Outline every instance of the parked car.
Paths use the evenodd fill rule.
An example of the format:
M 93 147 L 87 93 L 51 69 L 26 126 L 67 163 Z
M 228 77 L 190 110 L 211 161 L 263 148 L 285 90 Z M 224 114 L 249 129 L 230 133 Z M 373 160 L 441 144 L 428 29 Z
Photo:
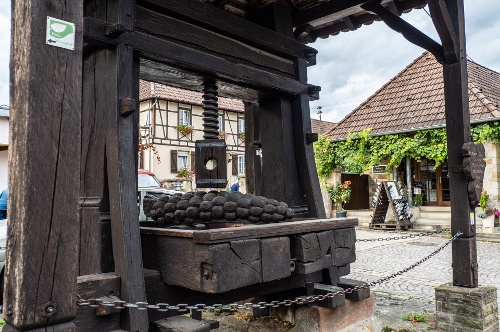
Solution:
M 153 173 L 145 170 L 138 170 L 138 194 L 139 216 L 139 221 L 145 221 L 148 219 L 144 212 L 145 197 L 159 197 L 164 194 L 171 195 L 179 194 L 181 195 L 185 193 L 181 191 L 164 188 L 161 183 Z
M 7 231 L 7 219 L 2 219 L 4 220 L 0 220 L 0 275 L 0 305 L 3 304 L 3 300 L 4 280 L 4 273 L 5 261 L 6 253 Z

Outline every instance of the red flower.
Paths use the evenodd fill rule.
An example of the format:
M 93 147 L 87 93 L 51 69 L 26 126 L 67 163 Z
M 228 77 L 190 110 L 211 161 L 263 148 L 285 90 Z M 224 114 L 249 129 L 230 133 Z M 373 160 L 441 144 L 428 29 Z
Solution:
M 351 183 L 351 181 L 346 181 L 345 183 L 348 185 L 352 184 Z

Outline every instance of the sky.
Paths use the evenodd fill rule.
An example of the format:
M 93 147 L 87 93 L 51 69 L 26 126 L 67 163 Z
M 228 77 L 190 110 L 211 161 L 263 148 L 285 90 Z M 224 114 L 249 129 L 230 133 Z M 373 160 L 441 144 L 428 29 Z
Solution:
M 309 83 L 321 86 L 320 99 L 311 103 L 311 118 L 319 119 L 317 106 L 321 106 L 321 120 L 338 122 L 419 56 L 424 50 L 410 43 L 399 34 L 389 28 L 382 22 L 375 22 L 370 25 L 361 27 L 357 30 L 318 40 L 310 45 L 318 50 L 317 64 L 308 70 Z M 500 4 L 499 0 L 465 0 L 466 32 L 468 56 L 474 61 L 500 73 Z M 0 105 L 9 103 L 10 11 L 10 1 L 0 0 Z M 431 19 L 422 8 L 403 15 L 404 19 L 435 40 L 440 42 Z

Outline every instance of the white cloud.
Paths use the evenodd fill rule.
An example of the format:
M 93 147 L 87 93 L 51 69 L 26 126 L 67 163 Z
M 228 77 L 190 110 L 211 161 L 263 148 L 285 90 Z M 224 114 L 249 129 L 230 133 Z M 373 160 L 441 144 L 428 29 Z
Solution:
M 10 1 L 5 1 L 0 1 L 0 105 L 4 104 L 9 105 L 9 71 L 10 49 Z

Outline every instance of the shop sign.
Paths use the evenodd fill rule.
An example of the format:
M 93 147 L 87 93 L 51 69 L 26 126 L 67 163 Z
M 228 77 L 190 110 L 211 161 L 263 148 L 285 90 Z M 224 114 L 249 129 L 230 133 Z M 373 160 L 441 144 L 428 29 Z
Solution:
M 372 169 L 372 173 L 377 174 L 384 174 L 386 171 L 386 165 L 376 165 L 378 166 L 373 166 Z

